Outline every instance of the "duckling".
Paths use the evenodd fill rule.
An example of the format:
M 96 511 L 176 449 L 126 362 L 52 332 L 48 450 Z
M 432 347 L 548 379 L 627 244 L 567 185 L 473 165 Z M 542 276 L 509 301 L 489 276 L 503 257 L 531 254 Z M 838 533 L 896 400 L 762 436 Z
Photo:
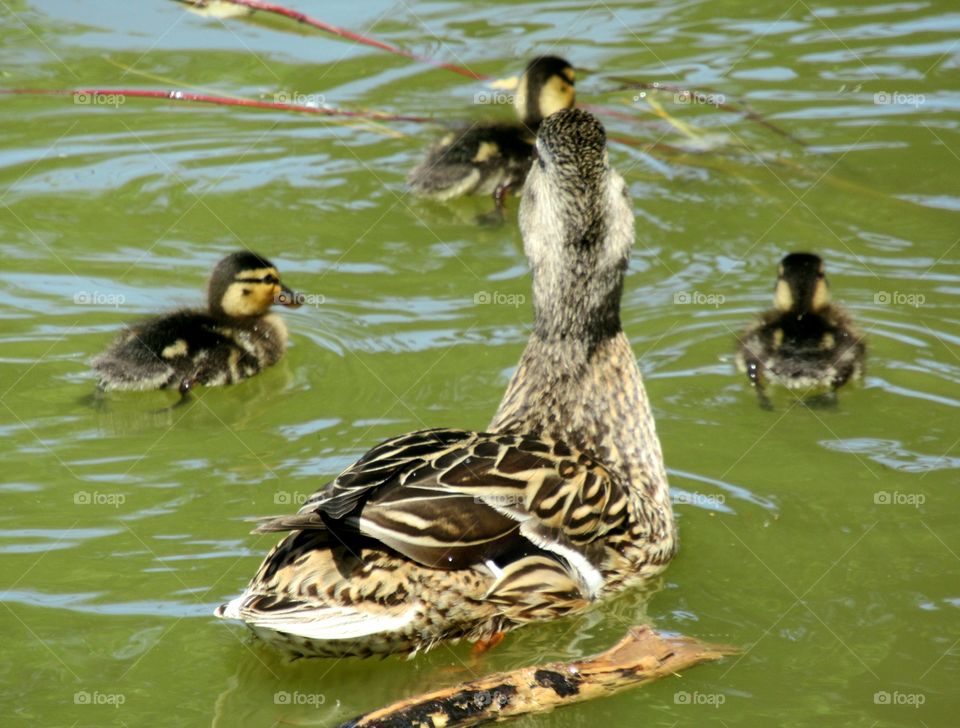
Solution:
M 522 185 L 533 159 L 535 136 L 543 120 L 557 110 L 573 108 L 575 101 L 575 70 L 566 60 L 553 56 L 543 56 L 532 59 L 521 78 L 513 100 L 520 123 L 487 122 L 475 124 L 447 135 L 429 151 L 426 157 L 409 175 L 408 184 L 415 193 L 432 199 L 445 200 L 468 194 L 493 194 L 498 210 L 502 208 L 503 200 L 508 190 Z
M 284 353 L 288 338 L 287 327 L 280 317 L 267 312 L 274 303 L 292 307 L 299 306 L 298 295 L 281 283 L 277 269 L 270 261 L 252 252 L 242 251 L 225 256 L 215 267 L 209 282 L 207 310 L 181 310 L 153 318 L 125 329 L 105 352 L 92 361 L 92 366 L 99 376 L 99 389 L 104 390 L 150 390 L 177 387 L 183 396 L 196 384 L 215 386 L 238 382 L 277 362 Z
M 848 381 L 863 376 L 866 351 L 863 336 L 855 327 L 847 314 L 831 302 L 823 261 L 816 255 L 808 253 L 791 253 L 781 260 L 774 296 L 774 308 L 766 312 L 740 336 L 736 362 L 739 369 L 746 373 L 765 406 L 769 404 L 765 399 L 764 388 L 767 380 L 794 390 L 828 389 L 833 392 Z
M 623 178 L 608 165 L 604 127 L 587 111 L 564 110 L 545 119 L 537 141 L 539 160 L 526 179 L 519 217 L 527 255 L 533 269 L 534 329 L 488 432 L 442 429 L 414 431 L 380 443 L 308 499 L 297 514 L 265 519 L 258 532 L 290 532 L 267 556 L 241 596 L 217 609 L 217 617 L 244 621 L 264 641 L 296 655 L 336 657 L 424 651 L 444 640 L 466 639 L 492 645 L 506 631 L 527 623 L 574 614 L 631 586 L 643 584 L 666 567 L 677 547 L 676 530 L 662 453 L 638 364 L 620 321 L 620 297 L 634 236 L 634 217 Z

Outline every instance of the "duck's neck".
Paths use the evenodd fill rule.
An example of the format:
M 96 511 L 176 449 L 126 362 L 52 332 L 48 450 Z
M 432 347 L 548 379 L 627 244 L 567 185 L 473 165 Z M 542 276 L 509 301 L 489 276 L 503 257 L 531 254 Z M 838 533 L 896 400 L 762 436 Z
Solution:
M 551 436 L 595 456 L 625 481 L 645 504 L 644 511 L 650 523 L 653 538 L 667 538 L 673 532 L 673 516 L 661 449 L 647 395 L 633 351 L 617 320 L 614 328 L 599 336 L 584 337 L 565 320 L 546 316 L 542 322 L 538 308 L 538 322 L 491 425 L 493 431 L 509 431 Z

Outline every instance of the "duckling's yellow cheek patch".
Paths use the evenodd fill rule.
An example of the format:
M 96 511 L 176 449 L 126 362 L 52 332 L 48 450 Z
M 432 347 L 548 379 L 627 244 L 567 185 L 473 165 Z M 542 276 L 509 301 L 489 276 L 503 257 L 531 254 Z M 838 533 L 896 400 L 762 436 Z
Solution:
M 773 341 L 772 343 L 775 350 L 780 348 L 783 342 L 784 337 L 784 333 L 783 329 L 777 328 L 773 333 Z
M 254 295 L 255 289 L 260 288 L 257 284 L 247 283 L 233 283 L 228 288 L 221 302 L 222 309 L 228 316 L 248 316 L 255 315 L 262 310 Z
M 544 118 L 556 112 L 574 106 L 574 91 L 572 86 L 559 76 L 553 76 L 540 91 L 539 104 L 541 113 Z
M 816 311 L 826 306 L 830 300 L 829 290 L 825 281 L 821 279 L 817 281 L 814 292 L 812 303 L 813 310 Z
M 827 333 L 823 335 L 819 345 L 819 348 L 824 351 L 829 351 L 833 349 L 836 345 L 835 337 L 831 333 Z
M 786 281 L 781 279 L 777 282 L 775 290 L 774 299 L 775 305 L 778 310 L 785 311 L 789 311 L 793 305 L 793 296 L 789 285 Z
M 162 350 L 161 354 L 164 359 L 173 359 L 182 356 L 186 356 L 188 353 L 188 346 L 186 341 L 182 339 L 178 339 L 174 343 L 167 346 Z
M 224 312 L 231 316 L 239 317 L 250 316 L 258 316 L 264 314 L 275 302 L 282 289 L 279 284 L 251 280 L 249 281 L 238 281 L 231 284 L 224 295 L 221 304 Z M 263 277 L 270 275 L 279 278 L 273 269 L 263 271 Z M 254 278 L 252 273 L 246 277 Z M 261 270 L 254 273 L 260 274 Z

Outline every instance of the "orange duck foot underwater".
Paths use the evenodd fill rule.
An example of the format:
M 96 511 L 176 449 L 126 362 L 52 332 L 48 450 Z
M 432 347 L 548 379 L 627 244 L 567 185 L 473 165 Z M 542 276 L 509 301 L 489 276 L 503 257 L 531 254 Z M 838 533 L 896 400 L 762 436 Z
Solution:
M 571 615 L 661 572 L 676 551 L 676 532 L 660 445 L 636 358 L 620 325 L 620 297 L 634 236 L 634 217 L 622 177 L 608 165 L 603 126 L 587 112 L 568 109 L 545 119 L 537 141 L 539 160 L 527 178 L 519 217 L 533 278 L 536 325 L 488 432 L 441 429 L 409 433 L 380 443 L 309 499 L 297 514 L 266 519 L 257 530 L 289 533 L 267 556 L 243 594 L 216 610 L 219 617 L 244 621 L 258 636 L 295 655 L 356 656 L 426 650 L 447 639 L 491 643 L 506 631 L 528 623 Z

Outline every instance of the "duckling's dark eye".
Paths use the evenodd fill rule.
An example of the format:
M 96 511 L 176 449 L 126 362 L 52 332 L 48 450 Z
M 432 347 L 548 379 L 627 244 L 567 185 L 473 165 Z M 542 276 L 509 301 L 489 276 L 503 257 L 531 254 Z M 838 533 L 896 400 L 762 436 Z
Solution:
M 279 279 L 272 274 L 268 274 L 263 278 L 263 282 L 270 284 L 275 284 L 279 283 Z

